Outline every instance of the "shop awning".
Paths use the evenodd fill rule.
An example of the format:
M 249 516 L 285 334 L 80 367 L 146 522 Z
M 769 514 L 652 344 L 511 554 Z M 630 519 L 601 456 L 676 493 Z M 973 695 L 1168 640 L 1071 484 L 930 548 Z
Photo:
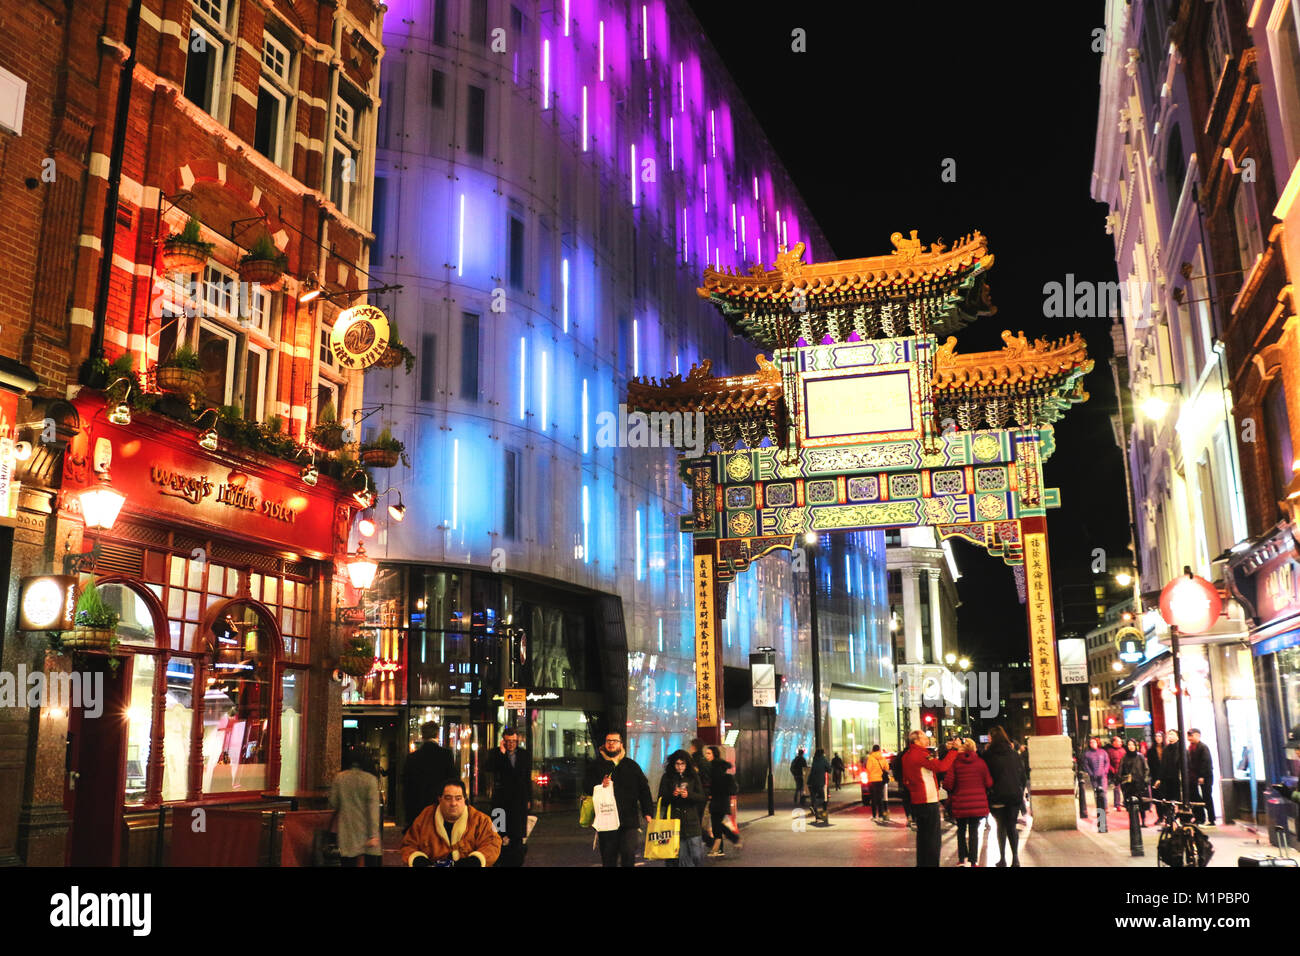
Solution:
M 1127 677 L 1121 681 L 1122 687 L 1109 697 L 1110 702 L 1115 703 L 1132 695 L 1135 688 L 1146 682 L 1167 661 L 1171 661 L 1172 657 L 1171 651 L 1167 649 L 1153 658 L 1142 663 Z

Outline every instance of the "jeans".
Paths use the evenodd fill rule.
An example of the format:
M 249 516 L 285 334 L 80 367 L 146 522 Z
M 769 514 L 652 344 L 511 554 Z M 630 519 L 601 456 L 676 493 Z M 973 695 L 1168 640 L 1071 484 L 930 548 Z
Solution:
M 1205 784 L 1194 784 L 1190 789 L 1192 802 L 1205 802 L 1205 807 L 1194 807 L 1196 814 L 1196 823 L 1204 823 L 1215 824 L 1215 816 L 1212 796 L 1214 787 L 1212 778 L 1205 778 Z
M 885 805 L 884 793 L 886 784 L 882 781 L 877 781 L 870 784 L 871 813 L 873 817 L 879 819 L 883 818 L 887 819 L 888 815 Z
M 979 851 L 979 828 L 982 818 L 976 817 L 956 818 L 959 862 L 964 862 L 969 860 L 972 864 L 977 863 Z
M 1007 861 L 1006 845 L 1009 840 L 1012 863 L 1018 863 L 1018 839 L 1017 822 L 1019 807 L 1012 805 L 991 808 L 997 825 L 999 855 L 1002 861 Z
M 598 842 L 603 867 L 634 867 L 638 841 L 639 828 L 633 826 L 598 833 Z
M 911 804 L 911 813 L 916 825 L 917 867 L 938 867 L 940 863 L 941 832 L 940 823 L 940 808 L 938 802 Z
M 680 841 L 679 859 L 665 861 L 665 867 L 700 867 L 704 854 L 703 842 L 700 836 L 683 837 Z

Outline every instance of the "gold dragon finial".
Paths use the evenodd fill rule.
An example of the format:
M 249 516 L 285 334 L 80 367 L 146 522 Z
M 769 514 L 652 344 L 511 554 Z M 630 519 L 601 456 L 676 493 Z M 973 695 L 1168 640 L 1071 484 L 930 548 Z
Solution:
M 797 242 L 792 250 L 788 250 L 784 245 L 780 246 L 774 267 L 782 273 L 783 277 L 797 277 L 802 274 L 803 262 L 803 254 L 805 250 L 805 242 Z
M 920 255 L 922 245 L 918 238 L 918 230 L 912 229 L 910 235 L 910 239 L 905 239 L 900 231 L 891 234 L 890 239 L 896 249 L 893 254 L 905 262 L 910 262 Z

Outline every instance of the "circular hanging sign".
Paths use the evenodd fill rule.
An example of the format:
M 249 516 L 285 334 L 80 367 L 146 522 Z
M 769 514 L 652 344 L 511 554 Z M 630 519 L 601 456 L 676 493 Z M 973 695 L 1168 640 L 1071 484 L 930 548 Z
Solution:
M 363 369 L 375 364 L 388 348 L 390 335 L 389 323 L 385 314 L 375 306 L 364 304 L 345 309 L 338 317 L 331 332 L 330 347 L 339 365 L 347 369 Z
M 1181 633 L 1190 635 L 1202 633 L 1212 627 L 1220 616 L 1222 604 L 1219 594 L 1212 584 L 1201 577 L 1184 574 L 1173 580 L 1162 590 L 1159 604 L 1162 617 L 1169 624 L 1178 627 Z

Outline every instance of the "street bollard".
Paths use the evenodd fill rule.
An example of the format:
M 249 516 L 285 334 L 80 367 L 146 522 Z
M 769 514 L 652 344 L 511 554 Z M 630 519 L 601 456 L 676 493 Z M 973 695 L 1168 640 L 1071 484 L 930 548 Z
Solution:
M 1129 805 L 1129 828 L 1131 857 L 1144 857 L 1144 849 L 1142 831 L 1142 817 L 1140 800 L 1135 796 L 1130 798 Z
M 1081 774 L 1078 777 L 1078 787 L 1079 815 L 1080 819 L 1086 819 L 1087 815 L 1085 781 L 1085 776 Z
M 1104 789 L 1096 789 L 1095 793 L 1097 805 L 1097 824 L 1099 833 L 1108 833 L 1108 822 L 1106 808 L 1106 794 Z

